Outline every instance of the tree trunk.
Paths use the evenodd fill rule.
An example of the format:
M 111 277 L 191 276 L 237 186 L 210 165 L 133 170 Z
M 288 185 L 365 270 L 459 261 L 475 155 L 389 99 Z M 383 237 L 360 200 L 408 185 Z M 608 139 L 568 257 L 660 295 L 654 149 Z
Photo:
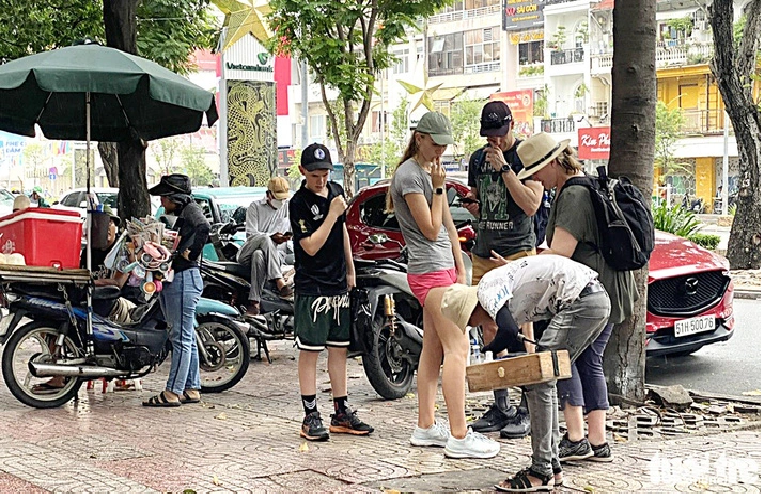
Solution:
M 118 149 L 116 143 L 100 142 L 98 144 L 98 150 L 103 163 L 110 188 L 111 187 L 119 188 L 119 182 Z
M 150 204 L 147 188 L 145 168 L 145 149 L 140 142 L 132 140 L 119 143 L 118 150 L 118 163 L 128 163 L 132 166 L 120 166 L 118 172 L 121 185 L 119 196 L 119 217 L 129 219 L 133 217 L 140 218 L 151 215 Z
M 135 135 L 128 140 L 118 143 L 118 177 L 121 184 L 119 198 L 119 215 L 123 218 L 142 217 L 150 214 L 150 205 L 146 181 L 145 144 Z M 137 0 L 103 0 L 104 21 L 107 45 L 121 50 L 131 54 L 137 54 L 136 34 L 137 30 Z
M 737 208 L 730 235 L 727 256 L 733 269 L 761 269 L 761 194 L 759 190 L 761 174 L 761 116 L 752 94 L 753 81 L 751 77 L 756 71 L 756 59 L 761 31 L 761 0 L 753 0 L 747 5 L 745 32 L 736 50 L 733 40 L 734 7 L 732 0 L 714 0 L 709 17 L 713 32 L 715 53 L 711 68 L 733 127 L 740 157 L 739 163 L 740 183 L 737 202 Z
M 344 188 L 347 198 L 351 198 L 355 195 L 356 177 L 355 168 L 356 140 L 352 139 L 347 139 L 345 146 L 346 150 L 343 164 Z
M 614 177 L 625 175 L 638 187 L 649 202 L 652 190 L 655 131 L 656 80 L 655 59 L 656 31 L 656 0 L 629 0 L 625 2 L 616 2 L 613 12 L 613 33 L 614 47 L 612 79 L 611 150 L 609 165 L 610 175 Z M 612 403 L 644 402 L 645 353 L 644 349 L 647 267 L 636 273 L 637 288 L 640 296 L 630 317 L 614 329 L 606 349 L 604 364 Z

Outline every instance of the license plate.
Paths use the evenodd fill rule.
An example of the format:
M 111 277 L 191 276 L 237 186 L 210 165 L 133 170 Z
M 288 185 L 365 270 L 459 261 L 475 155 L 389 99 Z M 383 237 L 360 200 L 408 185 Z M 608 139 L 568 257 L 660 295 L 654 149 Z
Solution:
M 701 317 L 691 318 L 675 322 L 674 331 L 675 337 L 681 337 L 695 334 L 701 332 L 715 329 L 715 316 L 703 316 Z

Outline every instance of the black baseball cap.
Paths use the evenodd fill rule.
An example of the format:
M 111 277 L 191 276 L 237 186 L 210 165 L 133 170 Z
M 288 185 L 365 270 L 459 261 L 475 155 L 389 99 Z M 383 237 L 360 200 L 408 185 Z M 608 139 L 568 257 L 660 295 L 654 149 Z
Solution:
M 484 137 L 500 137 L 505 135 L 509 131 L 512 120 L 512 114 L 508 105 L 501 101 L 492 101 L 485 104 L 482 110 L 481 121 L 480 135 Z
M 165 196 L 175 194 L 191 194 L 191 183 L 188 176 L 180 174 L 173 174 L 161 177 L 159 184 L 148 190 L 149 194 L 155 196 Z
M 301 167 L 310 172 L 317 170 L 333 170 L 333 166 L 329 151 L 324 145 L 317 143 L 313 143 L 303 150 L 301 157 Z

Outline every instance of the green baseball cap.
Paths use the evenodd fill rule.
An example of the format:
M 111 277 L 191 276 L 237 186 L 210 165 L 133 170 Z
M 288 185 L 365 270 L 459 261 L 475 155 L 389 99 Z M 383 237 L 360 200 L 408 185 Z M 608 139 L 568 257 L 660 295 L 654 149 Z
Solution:
M 418 132 L 429 134 L 437 145 L 449 145 L 454 143 L 451 124 L 447 117 L 441 113 L 437 112 L 427 112 L 420 119 L 416 128 Z

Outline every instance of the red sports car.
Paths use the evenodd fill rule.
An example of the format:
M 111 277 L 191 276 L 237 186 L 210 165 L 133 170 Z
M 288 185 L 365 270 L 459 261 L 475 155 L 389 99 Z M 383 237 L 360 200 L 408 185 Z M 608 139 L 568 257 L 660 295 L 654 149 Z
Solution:
M 726 259 L 683 238 L 656 231 L 656 246 L 651 258 L 648 286 L 648 306 L 646 322 L 646 356 L 668 355 L 685 355 L 696 351 L 705 345 L 729 339 L 733 334 L 734 323 L 733 308 L 733 286 L 729 274 L 729 266 Z M 393 242 L 377 245 L 368 241 L 369 235 L 383 233 L 403 245 L 404 240 L 395 217 L 385 211 L 386 192 L 389 184 L 388 179 L 360 190 L 351 201 L 347 213 L 347 227 L 355 257 L 359 259 L 397 258 L 401 247 Z M 475 237 L 474 219 L 461 203 L 461 199 L 469 192 L 469 188 L 460 182 L 447 180 L 448 199 L 463 250 L 468 252 Z

